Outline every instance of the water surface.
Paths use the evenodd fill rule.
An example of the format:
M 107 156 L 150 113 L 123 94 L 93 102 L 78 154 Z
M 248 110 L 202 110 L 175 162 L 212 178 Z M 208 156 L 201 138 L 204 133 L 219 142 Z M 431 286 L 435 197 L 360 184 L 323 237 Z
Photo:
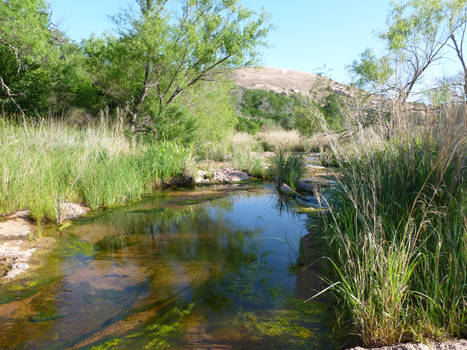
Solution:
M 165 349 L 335 349 L 330 332 L 330 306 L 324 301 L 303 302 L 311 293 L 309 283 L 289 267 L 295 262 L 301 238 L 307 233 L 305 215 L 284 210 L 273 186 L 261 185 L 232 185 L 173 191 L 145 198 L 137 203 L 110 210 L 104 210 L 77 221 L 59 236 L 56 249 L 48 256 L 46 265 L 38 271 L 35 277 L 17 284 L 0 286 L 0 348 L 5 349 Z

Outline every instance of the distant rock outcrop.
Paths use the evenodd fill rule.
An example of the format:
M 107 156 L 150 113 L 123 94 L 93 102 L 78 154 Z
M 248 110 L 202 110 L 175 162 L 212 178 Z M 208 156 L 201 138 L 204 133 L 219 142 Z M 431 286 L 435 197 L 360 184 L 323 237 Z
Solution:
M 233 79 L 235 84 L 239 87 L 244 89 L 273 91 L 279 94 L 298 94 L 310 97 L 311 101 L 321 104 L 328 95 L 336 95 L 341 97 L 345 100 L 352 101 L 353 108 L 358 110 L 358 112 L 368 116 L 376 115 L 378 113 L 391 111 L 394 107 L 394 101 L 375 94 L 373 94 L 355 87 L 340 83 L 321 75 L 291 70 L 267 67 L 247 67 L 238 69 L 233 72 Z M 429 107 L 422 103 L 412 103 L 410 102 L 405 104 L 405 108 L 411 113 L 418 116 L 423 117 L 430 113 Z
M 273 91 L 279 93 L 298 93 L 306 96 L 310 91 L 315 92 L 324 88 L 330 93 L 350 97 L 354 96 L 358 89 L 350 87 L 344 84 L 339 83 L 320 75 L 290 70 L 266 67 L 249 67 L 239 69 L 234 71 L 233 76 L 236 85 L 247 89 Z

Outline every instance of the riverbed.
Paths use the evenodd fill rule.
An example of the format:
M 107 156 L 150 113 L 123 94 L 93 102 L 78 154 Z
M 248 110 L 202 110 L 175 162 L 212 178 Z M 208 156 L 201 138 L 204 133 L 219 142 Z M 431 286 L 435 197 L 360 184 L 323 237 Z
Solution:
M 97 211 L 76 221 L 59 234 L 54 228 L 42 234 L 56 237 L 56 247 L 45 258 L 44 265 L 26 279 L 0 285 L 0 349 L 238 349 L 338 349 L 339 345 L 335 335 L 332 307 L 326 297 L 304 302 L 321 287 L 316 276 L 295 267 L 299 253 L 301 239 L 308 234 L 308 217 L 289 209 L 272 185 L 251 183 L 172 190 L 150 196 L 122 207 Z

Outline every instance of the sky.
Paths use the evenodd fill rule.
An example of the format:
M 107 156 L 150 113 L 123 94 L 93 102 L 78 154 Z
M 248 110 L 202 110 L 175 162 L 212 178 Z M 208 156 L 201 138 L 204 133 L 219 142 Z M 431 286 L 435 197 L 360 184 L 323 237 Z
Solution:
M 264 50 L 260 65 L 314 73 L 320 72 L 339 82 L 348 83 L 350 79 L 345 67 L 350 64 L 368 47 L 377 50 L 382 50 L 381 42 L 377 38 L 377 33 L 384 30 L 389 7 L 390 0 L 242 0 L 246 7 L 257 10 L 263 8 L 270 16 L 275 28 L 269 35 L 268 41 L 271 48 Z M 136 0 L 48 0 L 52 10 L 54 22 L 74 40 L 79 41 L 94 33 L 98 35 L 107 30 L 112 30 L 113 26 L 109 16 L 129 7 Z

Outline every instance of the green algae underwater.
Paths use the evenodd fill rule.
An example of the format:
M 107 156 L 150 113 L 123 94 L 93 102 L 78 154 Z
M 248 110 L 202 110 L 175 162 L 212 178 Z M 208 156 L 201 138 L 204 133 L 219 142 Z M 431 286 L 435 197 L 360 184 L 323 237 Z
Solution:
M 307 232 L 307 215 L 284 209 L 273 186 L 265 184 L 241 184 L 175 190 L 145 197 L 139 201 L 122 207 L 98 211 L 73 223 L 59 234 L 55 248 L 46 258 L 44 266 L 26 279 L 12 283 L 0 285 L 0 348 L 5 349 L 243 349 L 338 349 L 339 345 L 333 334 L 333 313 L 329 300 L 322 298 L 304 303 L 314 293 L 309 271 L 298 273 L 290 268 L 296 258 L 291 250 L 298 251 L 300 240 Z

